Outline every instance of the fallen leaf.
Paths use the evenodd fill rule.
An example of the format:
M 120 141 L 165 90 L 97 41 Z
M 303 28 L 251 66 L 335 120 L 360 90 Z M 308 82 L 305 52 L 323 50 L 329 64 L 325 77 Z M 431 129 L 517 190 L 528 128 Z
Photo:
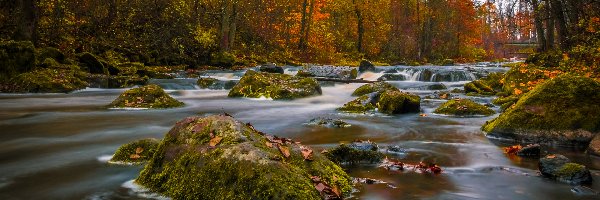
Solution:
M 341 192 L 339 188 L 338 189 L 337 185 L 335 185 L 332 187 L 332 191 L 335 193 L 336 197 L 340 197 L 341 196 Z
M 209 141 L 209 145 L 210 147 L 214 147 L 220 143 L 222 139 L 222 137 L 218 136 L 216 136 Z
M 274 147 L 272 146 L 274 145 L 270 142 L 269 141 L 265 142 L 266 146 L 270 148 Z
M 551 159 L 556 158 L 556 155 L 549 155 L 545 157 Z
M 312 160 L 312 156 L 313 150 L 308 147 L 304 146 L 301 146 L 301 152 L 305 160 Z
M 139 154 L 142 153 L 144 149 L 140 147 L 137 147 L 135 151 L 137 153 L 135 154 Z
M 141 158 L 141 156 L 137 154 L 131 154 L 130 157 L 132 159 L 137 159 Z
M 426 117 L 428 115 L 423 113 L 419 115 L 422 117 Z
M 278 148 L 284 157 L 286 158 L 290 157 L 290 153 L 288 148 L 282 145 L 278 145 Z
M 504 153 L 510 155 L 516 155 L 518 151 L 519 151 L 523 148 L 522 147 L 521 145 L 513 145 L 515 146 L 504 147 Z

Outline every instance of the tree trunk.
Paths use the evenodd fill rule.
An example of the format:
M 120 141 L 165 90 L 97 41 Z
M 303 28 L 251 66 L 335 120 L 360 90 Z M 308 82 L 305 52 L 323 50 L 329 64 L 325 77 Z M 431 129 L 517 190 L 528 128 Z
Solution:
M 18 21 L 15 33 L 16 34 L 12 37 L 16 40 L 22 40 L 31 41 L 36 44 L 37 40 L 37 36 L 36 32 L 38 19 L 36 1 L 34 0 L 18 0 L 17 4 L 19 11 L 17 22 Z
M 308 0 L 304 0 L 302 6 L 302 12 L 300 34 L 300 38 L 298 46 L 298 48 L 303 50 L 306 49 L 307 45 L 306 44 L 306 38 L 304 37 L 305 35 L 307 23 L 307 14 Z
M 364 19 L 361 11 L 357 2 L 356 1 L 358 0 L 353 0 L 353 2 L 355 10 L 354 9 L 357 19 L 357 32 L 358 36 L 357 43 L 357 48 L 358 52 L 363 52 L 363 47 L 364 27 Z
M 567 37 L 568 31 L 564 13 L 563 8 L 562 2 L 559 0 L 551 0 L 551 5 L 553 9 L 553 16 L 556 20 L 556 27 L 558 34 L 558 42 L 561 49 L 567 49 L 569 45 L 568 46 Z
M 230 25 L 228 33 L 228 37 L 229 41 L 228 50 L 234 47 L 235 35 L 237 27 L 237 2 L 233 2 L 232 5 L 232 9 L 229 25 Z
M 546 48 L 548 49 L 552 49 L 554 48 L 555 38 L 555 27 L 554 23 L 555 19 L 553 16 L 552 12 L 553 8 L 551 8 L 550 2 L 549 0 L 545 0 L 545 10 L 544 8 L 546 15 L 545 19 L 546 21 L 546 41 L 547 43 Z
M 544 28 L 543 24 L 542 17 L 539 5 L 538 0 L 532 0 L 532 5 L 534 9 L 534 21 L 536 29 L 536 33 L 538 46 L 538 51 L 546 51 L 546 41 L 544 32 Z
M 220 26 L 219 34 L 220 42 L 220 51 L 229 51 L 229 33 L 228 35 L 229 24 L 230 20 L 229 19 L 230 16 L 228 6 L 229 8 L 229 0 L 223 0 L 221 1 Z

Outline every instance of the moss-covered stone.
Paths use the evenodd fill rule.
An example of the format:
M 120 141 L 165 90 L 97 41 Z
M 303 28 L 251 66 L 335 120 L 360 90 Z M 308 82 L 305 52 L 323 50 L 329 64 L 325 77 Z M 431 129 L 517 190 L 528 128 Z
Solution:
M 375 65 L 369 61 L 364 59 L 362 60 L 361 61 L 359 65 L 359 72 L 374 71 L 376 70 Z
M 215 84 L 218 80 L 214 78 L 199 78 L 197 81 L 197 85 L 201 88 L 206 89 L 204 88 L 208 88 L 212 85 Z
M 32 71 L 35 67 L 36 57 L 36 52 L 33 43 L 24 41 L 8 41 L 6 42 L 0 42 L 0 81 L 9 79 L 20 73 Z
M 383 92 L 387 90 L 390 90 L 399 91 L 399 89 L 392 85 L 386 82 L 374 82 L 376 83 L 371 83 L 363 85 L 356 89 L 352 94 L 352 96 L 360 96 L 368 94 L 375 92 Z
M 378 81 L 402 81 L 406 80 L 406 77 L 404 75 L 400 74 L 385 74 L 378 78 Z
M 248 70 L 238 83 L 231 89 L 228 95 L 230 97 L 243 97 L 258 98 L 263 97 L 275 99 L 293 99 L 318 95 L 321 95 L 321 87 L 315 79 L 311 78 L 304 78 L 283 74 L 261 73 L 250 70 Z
M 518 95 L 514 95 L 510 96 L 504 97 L 499 97 L 493 100 L 493 104 L 499 105 L 501 106 L 501 110 L 503 111 L 509 108 L 515 104 L 520 98 L 522 96 Z
M 90 53 L 86 52 L 79 55 L 78 54 L 79 61 L 82 65 L 84 67 L 88 70 L 89 73 L 96 74 L 106 74 L 107 72 L 104 65 L 96 56 Z
M 118 148 L 109 162 L 113 163 L 136 164 L 140 164 L 149 160 L 153 155 L 157 147 L 160 140 L 153 138 L 144 139 L 135 141 L 123 145 Z
M 434 113 L 460 116 L 477 115 L 484 115 L 486 116 L 493 115 L 495 112 L 486 106 L 476 103 L 469 99 L 454 99 L 446 102 L 436 109 Z
M 589 154 L 596 156 L 600 156 L 600 134 L 596 134 L 590 143 L 586 151 Z
M 312 152 L 310 157 L 312 161 L 306 160 L 302 153 L 306 147 L 291 141 L 279 139 L 265 135 L 250 126 L 225 115 L 214 115 L 206 117 L 189 117 L 177 123 L 162 140 L 152 158 L 141 172 L 136 182 L 154 191 L 175 199 L 321 199 L 320 194 L 313 184 L 311 177 L 316 176 L 346 196 L 351 192 L 351 179 L 342 169 L 317 152 Z
M 349 145 L 342 144 L 332 149 L 327 150 L 324 154 L 332 161 L 339 164 L 348 164 L 371 163 L 376 163 L 381 161 L 384 157 L 383 153 L 379 152 L 377 147 L 375 145 L 366 149 L 364 148 L 359 148 L 365 146 L 360 144 L 361 142 L 355 142 Z M 359 143 L 359 145 L 354 144 Z
M 503 80 L 504 75 L 501 73 L 490 73 L 485 77 L 481 79 L 473 81 L 469 83 L 465 84 L 464 88 L 466 93 L 472 95 L 494 95 L 499 92 L 502 91 L 503 83 L 502 78 Z
M 51 47 L 44 47 L 46 48 L 39 49 L 37 54 L 37 58 L 39 62 L 42 62 L 47 59 L 50 58 L 54 60 L 59 63 L 65 63 L 66 57 L 61 51 L 55 48 Z
M 431 85 L 427 86 L 427 89 L 430 90 L 444 90 L 448 89 L 446 85 L 439 83 L 438 83 Z
M 411 113 L 420 112 L 420 98 L 419 96 L 394 90 L 387 90 L 381 94 L 377 103 L 378 111 L 382 113 L 390 114 L 394 114 Z
M 571 75 L 566 74 L 545 82 L 523 96 L 513 107 L 508 109 L 497 118 L 485 124 L 482 129 L 492 136 L 517 140 L 523 140 L 530 141 L 534 143 L 550 143 L 566 145 L 588 145 L 594 135 L 600 132 L 600 87 L 600 83 L 590 78 Z
M 564 183 L 573 184 L 586 184 L 592 182 L 592 177 L 590 171 L 584 166 L 580 164 L 570 162 L 570 160 L 562 155 L 556 154 L 552 154 L 540 159 L 539 164 L 539 169 L 541 174 L 545 177 L 557 180 Z
M 379 96 L 379 94 L 375 93 L 371 93 L 373 94 L 369 94 L 363 95 L 345 104 L 341 107 L 336 110 L 338 110 L 346 112 L 355 113 L 364 113 L 375 109 L 376 100 Z
M 20 74 L 9 80 L 10 84 L 4 88 L 2 88 L 3 92 L 15 92 L 22 93 L 26 92 L 39 93 L 67 93 L 75 90 L 84 89 L 88 84 L 84 81 L 86 74 L 78 70 L 59 68 L 44 68 L 42 69 L 37 69 L 33 71 Z
M 147 85 L 145 86 L 131 89 L 124 92 L 116 99 L 109 105 L 109 107 L 116 108 L 167 108 L 180 107 L 185 104 L 179 101 L 178 101 L 170 96 L 161 88 L 157 85 Z

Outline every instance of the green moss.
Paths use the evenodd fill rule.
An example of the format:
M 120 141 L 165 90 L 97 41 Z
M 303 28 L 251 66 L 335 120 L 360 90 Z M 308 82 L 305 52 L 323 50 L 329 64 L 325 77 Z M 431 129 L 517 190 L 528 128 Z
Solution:
M 230 53 L 226 52 L 216 52 L 218 53 L 213 53 L 211 56 L 210 65 L 213 66 L 224 67 L 229 68 L 236 64 L 236 59 L 234 55 Z
M 37 58 L 39 62 L 42 62 L 49 58 L 54 60 L 59 63 L 65 63 L 66 57 L 61 51 L 55 48 L 51 47 L 44 47 L 46 48 L 39 49 L 37 54 Z
M 469 83 L 465 84 L 464 88 L 466 93 L 472 95 L 470 96 L 487 95 L 495 95 L 496 93 L 501 91 L 503 86 L 502 80 L 505 76 L 501 73 L 490 73 L 485 77 L 479 80 L 476 80 Z
M 296 76 L 301 77 L 313 77 L 315 76 L 311 73 L 307 71 L 303 70 L 299 70 L 297 74 L 296 75 Z
M 180 107 L 184 105 L 184 104 L 169 96 L 163 89 L 156 85 L 148 85 L 139 88 L 135 88 L 128 90 L 124 92 L 116 99 L 109 105 L 109 107 L 116 108 L 167 108 Z
M 376 163 L 381 161 L 385 157 L 382 153 L 376 150 L 359 150 L 352 148 L 344 144 L 342 144 L 337 147 L 326 151 L 325 154 L 329 160 L 339 164 L 347 164 L 370 163 Z
M 321 94 L 321 87 L 315 79 L 311 78 L 302 78 L 284 74 L 266 73 L 261 73 L 250 70 L 249 69 L 239 82 L 230 91 L 228 95 L 230 97 L 243 97 L 258 98 L 263 97 L 275 99 L 293 99 L 312 96 Z
M 559 177 L 570 177 L 576 175 L 574 174 L 580 173 L 586 169 L 586 167 L 582 165 L 575 163 L 567 163 L 561 166 L 556 173 L 556 176 Z
M 433 113 L 442 114 L 455 115 L 459 116 L 474 115 L 483 115 L 487 116 L 492 115 L 496 112 L 485 106 L 472 101 L 468 99 L 454 99 L 446 102 L 436 109 Z
M 420 98 L 419 96 L 394 90 L 389 90 L 382 93 L 379 98 L 377 105 L 379 112 L 390 114 L 396 114 L 409 113 L 420 112 Z
M 347 112 L 356 113 L 364 113 L 368 111 L 374 110 L 376 107 L 372 103 L 372 97 L 371 99 L 369 95 L 363 95 L 345 104 L 341 107 L 336 110 Z
M 503 97 L 499 97 L 495 99 L 494 99 L 492 103 L 496 105 L 501 105 L 501 110 L 503 110 L 503 111 L 509 108 L 513 105 L 519 100 L 521 96 L 513 95 L 511 96 Z
M 198 86 L 201 88 L 210 88 L 208 87 L 216 83 L 218 80 L 214 78 L 199 78 L 197 81 Z
M 266 146 L 267 138 L 243 123 L 223 115 L 215 115 L 206 117 L 192 117 L 184 119 L 176 124 L 160 143 L 156 152 L 135 181 L 153 191 L 175 199 L 322 199 L 319 193 L 315 188 L 311 180 L 311 176 L 318 176 L 330 185 L 337 188 L 344 194 L 349 194 L 352 189 L 350 177 L 339 167 L 317 152 L 312 153 L 312 161 L 307 161 L 303 158 L 299 144 L 293 143 L 284 144 L 289 150 L 291 156 L 284 158 L 276 146 L 270 147 Z M 211 135 L 222 138 L 221 142 L 212 148 L 208 145 Z
M 600 131 L 600 88 L 600 83 L 594 80 L 589 78 L 571 75 L 563 75 L 539 85 L 534 89 L 520 98 L 513 108 L 508 110 L 492 121 L 488 122 L 483 126 L 483 130 L 495 136 L 517 139 L 525 139 L 537 141 L 553 141 L 571 143 L 588 143 L 593 135 Z
M 392 90 L 399 91 L 396 87 L 386 82 L 374 82 L 376 83 L 371 83 L 363 85 L 356 89 L 352 94 L 352 96 L 360 96 L 368 94 L 375 92 L 383 92 L 387 90 Z
M 35 50 L 33 43 L 29 42 L 21 41 L 9 41 L 5 42 L 0 42 L 0 80 L 7 80 L 11 78 L 20 73 L 32 71 L 35 67 L 35 63 L 36 59 Z
M 67 93 L 76 90 L 83 89 L 87 86 L 87 82 L 83 81 L 86 75 L 86 74 L 78 70 L 58 68 L 48 68 L 46 69 L 37 69 L 33 71 L 21 74 L 11 79 L 10 84 L 7 88 L 4 88 L 4 92 L 17 92 L 21 93 L 25 92 L 44 93 Z
M 100 60 L 94 55 L 90 53 L 86 52 L 85 52 L 78 55 L 79 61 L 85 69 L 87 69 L 89 73 L 96 74 L 107 74 L 107 70 Z
M 139 140 L 125 144 L 118 148 L 110 161 L 115 163 L 119 162 L 124 163 L 140 164 L 150 159 L 153 155 L 157 147 L 160 140 L 152 138 L 145 139 Z
M 350 72 L 350 79 L 356 79 L 358 76 L 358 70 L 355 68 L 353 68 Z

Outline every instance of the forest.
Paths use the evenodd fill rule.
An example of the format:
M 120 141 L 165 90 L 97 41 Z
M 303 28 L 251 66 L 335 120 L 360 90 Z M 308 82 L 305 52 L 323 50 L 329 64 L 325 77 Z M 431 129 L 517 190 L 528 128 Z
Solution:
M 405 199 L 600 199 L 600 20 L 600 0 L 590 0 L 0 0 L 0 183 L 0 199 Z

